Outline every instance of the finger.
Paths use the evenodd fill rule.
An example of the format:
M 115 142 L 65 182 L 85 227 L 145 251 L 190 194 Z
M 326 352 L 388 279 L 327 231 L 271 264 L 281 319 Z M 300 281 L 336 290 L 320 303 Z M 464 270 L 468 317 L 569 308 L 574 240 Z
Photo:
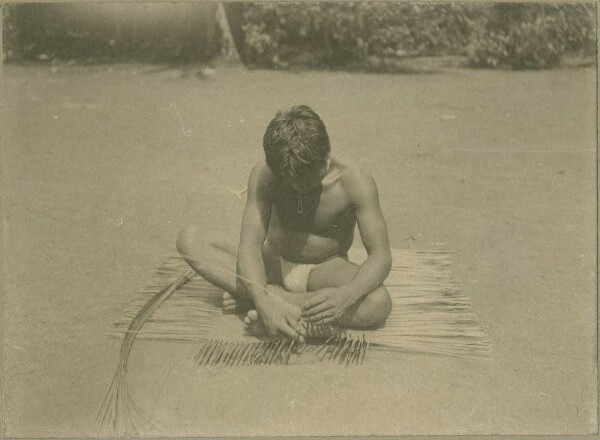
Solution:
M 303 324 L 304 321 L 300 318 L 296 319 L 288 316 L 286 319 L 289 329 L 293 329 L 288 333 L 286 335 L 295 340 L 303 344 L 305 340 L 306 331 Z
M 321 324 L 330 324 L 335 322 L 336 320 L 334 316 L 331 316 L 324 318 L 318 323 Z
M 317 323 L 321 324 L 322 323 L 326 323 L 323 321 L 327 318 L 331 318 L 334 316 L 332 311 L 326 311 L 318 314 L 307 319 L 312 323 Z
M 293 326 L 290 326 L 285 329 L 286 334 L 289 338 L 294 340 L 300 343 L 304 343 L 305 339 L 303 335 L 298 332 Z
M 298 323 L 298 324 L 296 328 L 297 332 L 303 337 L 306 337 L 307 333 L 307 322 L 301 319 Z
M 281 327 L 278 331 L 280 334 L 291 339 L 296 339 L 297 337 L 298 332 L 294 329 L 295 328 L 287 323 L 285 325 L 281 326 Z
M 310 317 L 327 310 L 332 306 L 326 302 L 322 303 L 317 305 L 307 310 L 305 310 L 304 315 L 306 317 Z
M 286 321 L 289 326 L 293 328 L 297 331 L 300 332 L 301 329 L 303 329 L 303 325 L 304 321 L 301 317 L 290 316 L 286 316 Z
M 327 299 L 325 296 L 319 295 L 315 295 L 314 297 L 308 300 L 304 303 L 304 310 L 310 309 L 311 308 L 323 302 Z

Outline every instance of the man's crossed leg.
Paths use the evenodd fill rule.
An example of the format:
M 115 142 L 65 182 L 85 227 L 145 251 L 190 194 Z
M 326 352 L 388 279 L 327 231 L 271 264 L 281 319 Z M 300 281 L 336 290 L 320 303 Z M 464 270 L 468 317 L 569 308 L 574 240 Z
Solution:
M 178 250 L 194 270 L 208 281 L 225 291 L 223 298 L 223 312 L 228 313 L 248 312 L 244 322 L 249 331 L 257 335 L 264 334 L 265 330 L 243 285 L 236 275 L 237 255 L 237 245 L 231 242 L 216 240 L 208 242 L 204 240 L 205 236 L 197 225 L 184 229 L 179 235 L 177 242 Z M 267 289 L 273 294 L 290 304 L 310 322 L 317 324 L 321 322 L 328 322 L 331 317 L 321 293 L 326 289 L 343 287 L 351 282 L 360 268 L 343 257 L 337 257 L 316 265 L 309 272 L 305 292 L 290 292 L 283 288 L 283 278 L 280 258 L 265 242 L 262 253 L 268 284 Z M 386 288 L 382 285 L 352 304 L 337 321 L 338 325 L 347 328 L 370 328 L 382 324 L 387 318 L 391 310 L 391 300 Z

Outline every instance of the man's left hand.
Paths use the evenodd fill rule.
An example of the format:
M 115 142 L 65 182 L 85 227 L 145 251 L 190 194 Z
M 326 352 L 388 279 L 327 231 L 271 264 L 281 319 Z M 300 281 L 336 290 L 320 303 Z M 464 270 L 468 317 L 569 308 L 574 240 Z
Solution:
M 337 322 L 354 303 L 355 301 L 349 293 L 340 288 L 325 288 L 316 291 L 313 297 L 304 303 L 303 312 L 303 316 L 309 322 L 313 324 L 323 324 Z

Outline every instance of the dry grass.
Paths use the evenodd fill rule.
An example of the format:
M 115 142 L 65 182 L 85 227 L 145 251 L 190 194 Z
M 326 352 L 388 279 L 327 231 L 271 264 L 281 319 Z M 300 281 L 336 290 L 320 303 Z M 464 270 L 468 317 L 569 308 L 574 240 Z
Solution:
M 117 368 L 111 384 L 98 413 L 97 420 L 99 424 L 99 434 L 108 433 L 119 436 L 137 436 L 138 432 L 135 420 L 140 418 L 148 420 L 143 411 L 131 397 L 127 383 L 127 364 L 133 344 L 140 330 L 146 322 L 169 296 L 196 274 L 189 268 L 174 281 L 154 294 L 151 299 L 144 304 L 130 324 L 123 339 Z
M 195 361 L 200 365 L 246 366 L 263 365 L 284 365 L 292 363 L 292 358 L 309 356 L 321 362 L 333 362 L 347 366 L 362 364 L 368 349 L 369 343 L 363 338 L 346 335 L 332 336 L 325 340 L 309 338 L 307 343 L 300 344 L 293 340 L 276 338 L 269 341 L 261 342 L 227 341 L 216 339 L 211 339 L 204 344 L 195 357 Z
M 349 366 L 362 364 L 370 349 L 399 351 L 471 358 L 487 358 L 490 353 L 489 340 L 471 309 L 469 299 L 462 294 L 450 270 L 450 256 L 445 252 L 409 250 L 393 250 L 394 265 L 385 283 L 392 298 L 393 309 L 384 326 L 371 330 L 351 330 L 321 325 L 308 327 L 307 343 L 301 345 L 295 341 L 278 338 L 258 338 L 245 334 L 239 317 L 221 314 L 222 292 L 195 274 L 180 256 L 171 257 L 157 272 L 138 298 L 115 325 L 114 336 L 123 336 L 119 364 L 112 383 L 99 412 L 100 431 L 115 436 L 130 436 L 138 434 L 135 419 L 149 421 L 129 393 L 126 378 L 128 357 L 136 338 L 177 341 L 197 342 L 201 344 L 194 361 L 200 365 L 228 366 L 281 365 L 304 362 L 329 362 Z
M 390 349 L 452 356 L 481 358 L 489 355 L 489 341 L 477 317 L 472 311 L 469 298 L 463 294 L 450 269 L 450 256 L 442 251 L 393 250 L 394 265 L 385 283 L 392 297 L 393 309 L 384 327 L 372 330 L 344 330 L 345 335 L 356 338 L 364 336 L 375 349 Z M 257 339 L 244 334 L 239 318 L 221 313 L 222 292 L 199 277 L 192 277 L 174 293 L 138 331 L 138 338 L 158 340 L 173 340 L 195 342 L 205 344 L 212 340 L 226 340 L 250 343 L 259 343 Z M 112 334 L 119 337 L 130 331 L 129 326 L 140 309 L 167 285 L 188 269 L 185 261 L 178 257 L 172 257 L 162 266 L 136 300 L 116 324 Z M 311 337 L 322 342 L 334 335 L 330 327 L 326 329 L 317 326 L 312 328 Z

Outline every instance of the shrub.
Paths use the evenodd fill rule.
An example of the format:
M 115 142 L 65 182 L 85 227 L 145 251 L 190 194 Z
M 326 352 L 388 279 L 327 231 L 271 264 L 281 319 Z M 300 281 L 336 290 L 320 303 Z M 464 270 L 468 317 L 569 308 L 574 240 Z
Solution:
M 595 54 L 595 12 L 591 11 L 589 5 L 579 4 L 499 4 L 494 6 L 486 25 L 473 34 L 473 38 L 467 50 L 471 64 L 476 67 L 497 67 L 517 69 L 539 69 L 550 68 L 558 65 L 563 54 L 576 52 L 587 55 Z
M 408 55 L 468 55 L 471 65 L 479 67 L 508 67 L 516 69 L 536 69 L 556 66 L 565 52 L 595 56 L 595 4 L 548 4 L 500 3 L 491 5 L 479 4 L 417 4 L 374 2 L 346 2 L 322 3 L 288 3 L 246 4 L 243 31 L 245 35 L 244 54 L 246 62 L 257 65 L 286 67 L 290 64 L 327 67 L 356 65 L 367 66 L 377 59 L 384 61 Z
M 365 62 L 369 56 L 390 57 L 410 54 L 417 55 L 426 55 L 456 52 L 466 45 L 474 28 L 473 21 L 482 5 L 438 5 L 373 2 L 341 2 L 337 3 L 287 3 L 247 4 L 243 29 L 245 34 L 244 57 L 248 63 L 264 66 L 285 66 L 289 63 L 294 63 L 332 66 L 346 63 Z

